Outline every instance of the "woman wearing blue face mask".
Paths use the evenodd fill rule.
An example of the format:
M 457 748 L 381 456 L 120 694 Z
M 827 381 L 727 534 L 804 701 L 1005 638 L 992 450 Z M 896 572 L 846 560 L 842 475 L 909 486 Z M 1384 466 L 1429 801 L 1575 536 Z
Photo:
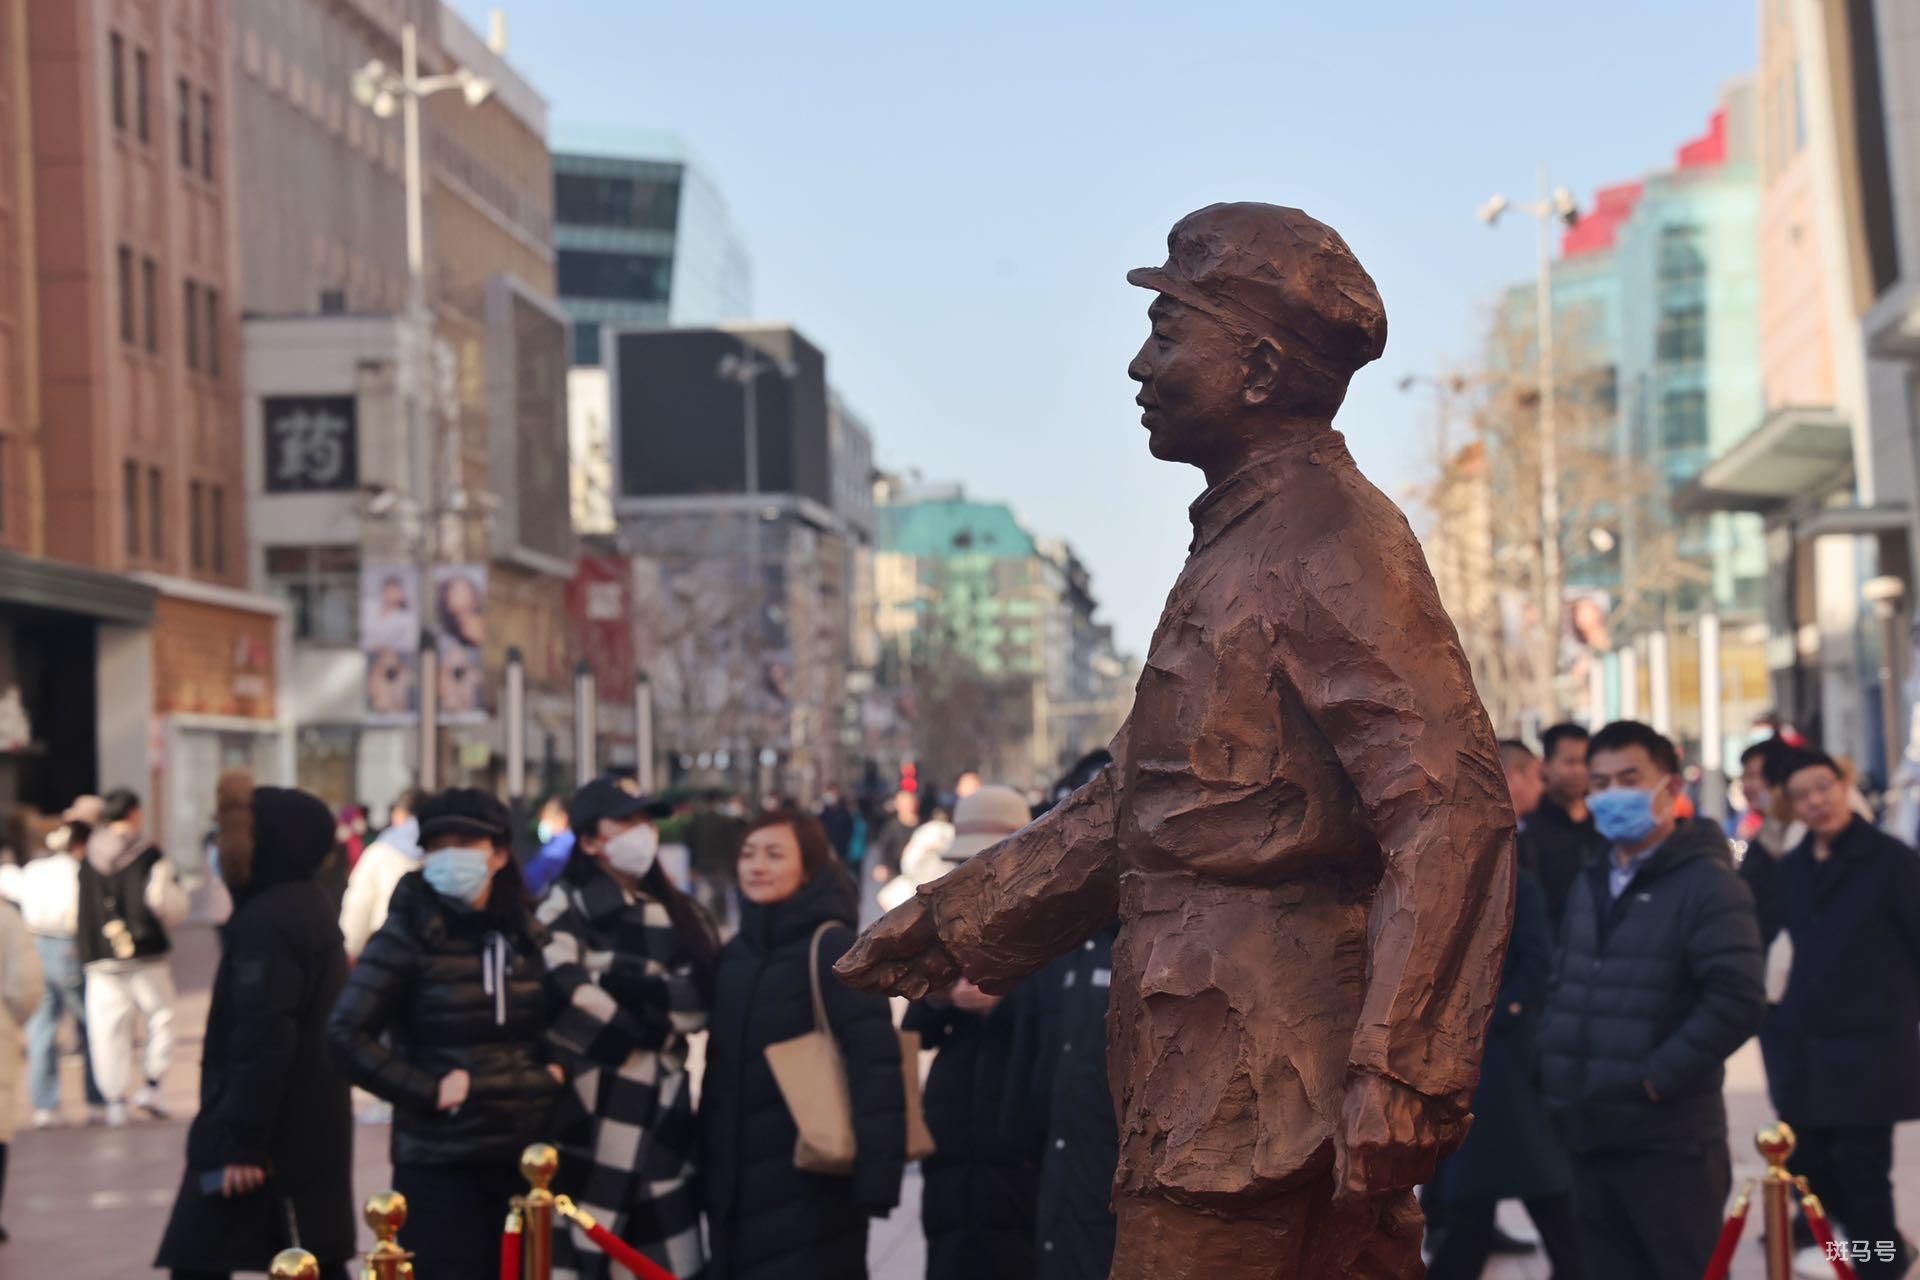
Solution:
M 551 1138 L 549 1123 L 562 1086 L 562 1073 L 544 1054 L 544 931 L 530 914 L 523 885 L 510 853 L 510 818 L 500 801 L 478 790 L 448 790 L 425 801 L 419 812 L 422 869 L 399 880 L 385 922 L 367 944 L 333 1013 L 329 1033 L 332 1049 L 354 1083 L 394 1105 L 391 1150 L 394 1188 L 409 1200 L 409 1220 L 400 1237 L 422 1276 L 491 1276 L 498 1273 L 500 1228 L 510 1197 L 525 1189 L 516 1165 L 526 1144 Z

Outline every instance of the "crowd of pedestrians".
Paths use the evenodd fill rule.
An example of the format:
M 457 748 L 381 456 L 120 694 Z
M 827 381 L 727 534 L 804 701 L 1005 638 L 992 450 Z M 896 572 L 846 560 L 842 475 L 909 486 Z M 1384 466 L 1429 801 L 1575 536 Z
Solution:
M 1005 995 L 960 981 L 905 1008 L 903 1027 L 934 1053 L 922 1100 L 914 1097 L 888 1001 L 843 987 L 830 972 L 888 884 L 907 891 L 991 847 L 1100 768 L 1096 752 L 1039 803 L 974 778 L 944 797 L 903 788 L 872 820 L 835 792 L 817 815 L 775 803 L 752 817 L 713 797 L 675 831 L 695 853 L 670 875 L 661 837 L 671 809 L 612 779 L 593 782 L 525 824 L 481 790 L 401 796 L 388 827 L 341 871 L 339 821 L 317 797 L 229 775 L 219 793 L 218 870 L 230 896 L 183 1179 L 157 1262 L 187 1280 L 253 1269 L 294 1237 L 340 1277 L 354 1249 L 351 1087 L 390 1107 L 393 1181 L 413 1210 L 401 1237 L 423 1277 L 495 1274 L 503 1207 L 523 1185 L 516 1163 L 530 1141 L 554 1140 L 563 1152 L 559 1189 L 673 1275 L 731 1280 L 864 1277 L 869 1226 L 897 1206 L 917 1105 L 932 1136 L 920 1210 L 930 1280 L 1103 1277 L 1114 1250 L 1109 1188 L 1118 1148 L 1104 1045 L 1115 923 Z M 1694 1280 L 1707 1266 L 1732 1189 L 1725 1060 L 1758 1033 L 1774 1108 L 1800 1135 L 1794 1162 L 1851 1240 L 1862 1280 L 1903 1275 L 1914 1254 L 1895 1223 L 1891 1179 L 1893 1126 L 1920 1117 L 1920 855 L 1872 824 L 1843 764 L 1786 736 L 1758 743 L 1742 757 L 1743 840 L 1692 814 L 1675 745 L 1646 724 L 1547 730 L 1540 755 L 1516 740 L 1500 744 L 1521 841 L 1514 924 L 1467 1138 L 1424 1190 L 1434 1280 L 1472 1280 L 1507 1242 L 1495 1224 L 1500 1201 L 1523 1201 L 1557 1280 Z M 24 1078 L 36 1123 L 55 1122 L 63 1020 L 84 1052 L 88 1106 L 102 1124 L 157 1113 L 171 1050 L 170 934 L 186 907 L 168 860 L 144 835 L 138 797 L 122 792 L 77 800 L 0 908 L 0 1189 L 15 1093 Z M 829 1174 L 801 1159 L 804 1109 L 768 1053 L 812 1036 L 828 1038 L 846 1076 L 851 1163 Z M 560 1232 L 555 1274 L 601 1280 L 610 1266 L 580 1233 Z M 689 1038 L 705 1032 L 705 1076 L 689 1072 Z

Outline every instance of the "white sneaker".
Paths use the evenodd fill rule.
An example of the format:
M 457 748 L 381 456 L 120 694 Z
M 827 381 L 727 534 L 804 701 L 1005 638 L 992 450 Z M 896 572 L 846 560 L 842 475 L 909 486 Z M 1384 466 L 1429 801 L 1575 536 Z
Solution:
M 128 1112 L 124 1103 L 115 1102 L 108 1104 L 106 1109 L 105 1122 L 107 1127 L 116 1129 L 125 1127 L 128 1123 Z
M 133 1108 L 152 1118 L 164 1120 L 170 1118 L 170 1112 L 163 1104 L 158 1088 L 148 1084 L 136 1094 L 132 1102 Z
M 60 1120 L 53 1110 L 41 1109 L 36 1109 L 33 1114 L 33 1126 L 37 1129 L 48 1129 L 56 1126 Z

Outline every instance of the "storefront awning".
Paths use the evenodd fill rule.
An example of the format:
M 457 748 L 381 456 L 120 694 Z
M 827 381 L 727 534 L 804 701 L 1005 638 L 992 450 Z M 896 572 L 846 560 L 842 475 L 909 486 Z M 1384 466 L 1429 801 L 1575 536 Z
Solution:
M 0 550 L 0 603 L 81 615 L 114 624 L 143 627 L 153 624 L 157 591 L 150 586 L 127 577 L 67 563 Z
M 1770 512 L 1802 499 L 1850 487 L 1853 477 L 1852 435 L 1850 425 L 1830 408 L 1793 407 L 1774 411 L 1744 438 L 1708 463 L 1696 481 L 1674 495 L 1674 507 L 1684 513 L 1715 511 Z

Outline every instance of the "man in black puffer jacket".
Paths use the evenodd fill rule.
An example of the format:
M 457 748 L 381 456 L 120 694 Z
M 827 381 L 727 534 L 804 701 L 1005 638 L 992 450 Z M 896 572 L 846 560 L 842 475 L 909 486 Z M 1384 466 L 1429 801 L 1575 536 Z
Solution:
M 1572 1155 L 1582 1251 L 1593 1276 L 1642 1280 L 1698 1280 L 1713 1251 L 1731 1178 L 1723 1089 L 1725 1060 L 1758 1030 L 1765 1008 L 1759 933 L 1752 896 L 1733 870 L 1725 839 L 1711 822 L 1681 822 L 1674 811 L 1681 787 L 1677 754 L 1670 741 L 1643 723 L 1621 722 L 1605 727 L 1590 743 L 1591 811 L 1605 847 L 1569 889 L 1559 973 L 1540 1038 L 1543 1093 Z
M 332 1048 L 353 1082 L 394 1105 L 391 1145 L 395 1188 L 409 1201 L 409 1223 L 400 1235 L 422 1277 L 485 1277 L 498 1273 L 500 1229 L 511 1196 L 526 1189 L 516 1166 L 526 1144 L 551 1138 L 550 1114 L 561 1090 L 559 1070 L 544 1061 L 543 1034 L 549 1020 L 542 955 L 545 933 L 531 916 L 510 847 L 509 817 L 500 801 L 478 790 L 452 790 L 430 798 L 419 813 L 423 869 L 403 878 L 394 891 L 387 920 L 360 956 L 328 1026 Z

